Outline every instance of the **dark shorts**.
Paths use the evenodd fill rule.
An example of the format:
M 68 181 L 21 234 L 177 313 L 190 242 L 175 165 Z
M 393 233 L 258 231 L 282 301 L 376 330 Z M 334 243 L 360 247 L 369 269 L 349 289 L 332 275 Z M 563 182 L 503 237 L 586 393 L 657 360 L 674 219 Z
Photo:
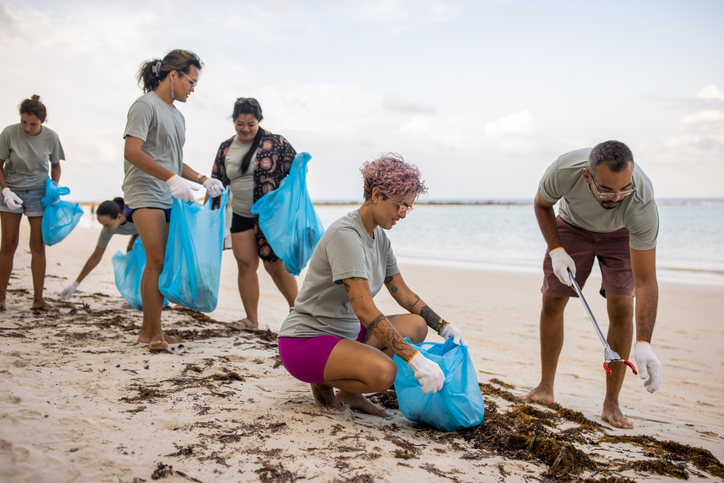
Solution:
M 255 220 L 254 218 L 249 218 L 233 213 L 230 231 L 232 233 L 238 233 L 250 230 L 254 228 Z
M 328 335 L 316 336 L 318 337 L 304 338 L 278 337 L 278 344 L 281 361 L 288 372 L 297 379 L 305 383 L 316 384 L 324 383 L 324 370 L 329 356 L 337 343 L 344 339 L 334 336 Z M 357 342 L 363 342 L 367 331 L 360 321 L 360 331 L 356 339 Z
M 124 208 L 124 214 L 127 221 L 133 222 L 132 217 L 133 212 L 142 208 L 131 209 L 127 204 Z M 168 209 L 152 207 L 143 207 L 149 209 L 155 209 L 164 211 L 165 213 L 166 222 L 170 222 L 171 208 Z
M 594 259 L 598 258 L 602 276 L 601 295 L 605 297 L 606 293 L 635 296 L 635 286 L 631 267 L 629 241 L 629 231 L 625 228 L 609 233 L 595 233 L 569 224 L 558 217 L 556 218 L 561 245 L 574 261 L 576 266 L 576 280 L 580 287 L 584 286 L 593 266 Z M 545 254 L 543 267 L 544 273 L 544 281 L 541 291 L 543 295 L 550 297 L 562 297 L 577 296 L 573 288 L 561 283 L 553 272 L 551 259 L 548 253 Z

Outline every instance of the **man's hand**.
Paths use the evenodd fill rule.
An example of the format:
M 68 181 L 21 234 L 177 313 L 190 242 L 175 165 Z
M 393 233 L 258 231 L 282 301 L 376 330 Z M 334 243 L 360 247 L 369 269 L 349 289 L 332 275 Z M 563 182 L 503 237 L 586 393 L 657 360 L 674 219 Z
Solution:
M 644 385 L 649 393 L 653 393 L 659 388 L 661 381 L 661 364 L 653 352 L 649 343 L 644 341 L 638 341 L 634 347 L 634 353 L 639 373 L 639 377 L 644 380 Z
M 445 378 L 444 374 L 437 363 L 426 358 L 418 350 L 407 363 L 413 371 L 415 377 L 421 385 L 423 394 L 438 392 L 443 386 Z
M 209 194 L 210 197 L 215 198 L 221 195 L 223 189 L 223 185 L 221 181 L 215 178 L 208 178 L 204 181 L 203 186 Z
M 572 282 L 569 277 L 567 269 L 569 269 L 575 278 L 576 270 L 575 264 L 573 260 L 561 246 L 550 251 L 549 255 L 550 255 L 552 262 L 552 266 L 554 273 L 560 282 L 568 286 L 572 286 Z
M 445 327 L 440 334 L 445 340 L 451 337 L 453 338 L 453 342 L 457 345 L 462 345 L 467 347 L 468 343 L 460 331 L 451 324 L 449 322 Z

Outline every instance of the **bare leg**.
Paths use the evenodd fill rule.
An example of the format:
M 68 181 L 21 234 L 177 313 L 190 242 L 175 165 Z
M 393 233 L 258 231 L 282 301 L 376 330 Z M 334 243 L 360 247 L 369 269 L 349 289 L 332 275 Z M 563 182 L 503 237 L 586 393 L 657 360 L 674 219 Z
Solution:
M 334 407 L 343 402 L 358 410 L 383 417 L 388 414 L 381 408 L 364 397 L 365 393 L 385 391 L 394 383 L 397 370 L 389 355 L 381 350 L 388 349 L 373 336 L 364 344 L 350 340 L 341 340 L 332 351 L 325 367 L 324 373 L 325 385 L 313 385 L 313 393 L 315 397 L 315 404 L 319 406 L 321 396 L 329 400 L 327 388 L 334 387 L 339 389 L 336 395 L 336 401 L 330 401 L 326 407 Z M 388 318 L 404 338 L 409 336 L 413 343 L 422 342 L 427 334 L 427 327 L 423 319 L 417 315 L 407 314 Z
M 541 364 L 542 374 L 540 384 L 527 394 L 520 398 L 524 400 L 528 399 L 551 403 L 555 401 L 554 390 L 554 385 L 558 362 L 564 339 L 564 310 L 568 302 L 569 297 L 562 297 L 558 298 L 543 296 L 543 302 L 540 323 Z
M 158 288 L 158 281 L 163 268 L 165 249 L 168 233 L 168 224 L 165 219 L 165 213 L 161 210 L 144 208 L 136 210 L 133 214 L 133 220 L 143 244 L 147 259 L 146 266 L 142 277 L 141 292 L 143 302 L 144 320 L 138 340 L 143 343 L 148 342 L 150 350 L 161 350 L 167 348 L 168 344 L 163 335 L 161 324 L 161 315 L 163 307 L 163 297 Z
M 275 284 L 286 300 L 290 308 L 294 305 L 294 302 L 298 294 L 298 289 L 296 279 L 295 277 L 286 271 L 283 261 L 280 260 L 275 262 L 264 262 L 264 266 L 266 270 L 270 275 Z
M 633 297 L 625 295 L 619 295 L 607 293 L 607 306 L 610 324 L 607 335 L 607 340 L 613 351 L 617 352 L 621 358 L 628 359 L 631 347 L 633 335 Z M 621 363 L 614 363 L 609 365 L 613 375 L 606 376 L 606 391 L 601 418 L 616 427 L 626 429 L 632 429 L 633 425 L 624 416 L 619 405 L 619 396 L 625 377 L 627 366 Z
M 0 246 L 0 304 L 5 305 L 8 284 L 10 276 L 12 272 L 14 254 L 17 248 L 19 241 L 19 230 L 22 214 L 2 212 L 0 212 L 0 223 L 2 231 Z
M 30 233 L 31 271 L 33 280 L 34 298 L 32 307 L 42 307 L 46 305 L 43 297 L 44 281 L 46 270 L 45 246 L 42 235 L 42 216 L 38 217 L 29 217 Z
M 246 314 L 246 318 L 252 323 L 254 328 L 258 327 L 259 282 L 257 272 L 259 265 L 259 259 L 257 251 L 257 242 L 254 234 L 254 230 L 247 230 L 245 231 L 231 234 L 233 254 L 237 262 L 238 270 L 238 288 Z

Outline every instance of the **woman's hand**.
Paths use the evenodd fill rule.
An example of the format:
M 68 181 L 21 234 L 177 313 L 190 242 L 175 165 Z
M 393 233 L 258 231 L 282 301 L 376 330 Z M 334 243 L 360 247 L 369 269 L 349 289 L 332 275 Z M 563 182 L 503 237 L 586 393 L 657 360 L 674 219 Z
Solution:
M 452 337 L 455 344 L 465 346 L 469 346 L 466 340 L 460 331 L 451 324 L 449 322 L 441 332 L 440 335 L 446 340 Z
M 222 183 L 220 180 L 213 178 L 208 178 L 203 182 L 203 186 L 211 197 L 214 198 L 220 196 L 224 188 Z

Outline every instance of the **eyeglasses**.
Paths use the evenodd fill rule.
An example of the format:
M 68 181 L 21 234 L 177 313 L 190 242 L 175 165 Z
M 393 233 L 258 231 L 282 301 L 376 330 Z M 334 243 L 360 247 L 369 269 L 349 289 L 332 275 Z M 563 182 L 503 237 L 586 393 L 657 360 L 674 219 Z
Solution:
M 398 203 L 398 215 L 401 216 L 409 214 L 414 208 L 403 203 L 402 204 Z
M 612 199 L 617 196 L 621 198 L 628 196 L 636 191 L 636 189 L 633 185 L 633 180 L 631 188 L 625 191 L 619 192 L 612 192 L 614 193 L 606 192 L 602 192 L 594 180 L 593 176 L 590 176 L 591 180 L 596 188 L 597 191 L 600 198 L 605 199 Z
M 198 81 L 190 78 L 187 74 L 181 71 L 178 72 L 180 72 L 182 76 L 186 76 L 188 78 L 191 89 L 195 89 L 198 83 Z
M 236 104 L 243 104 L 247 103 L 251 105 L 256 107 L 260 107 L 258 102 L 256 99 L 252 98 L 245 98 L 241 97 L 236 99 Z

